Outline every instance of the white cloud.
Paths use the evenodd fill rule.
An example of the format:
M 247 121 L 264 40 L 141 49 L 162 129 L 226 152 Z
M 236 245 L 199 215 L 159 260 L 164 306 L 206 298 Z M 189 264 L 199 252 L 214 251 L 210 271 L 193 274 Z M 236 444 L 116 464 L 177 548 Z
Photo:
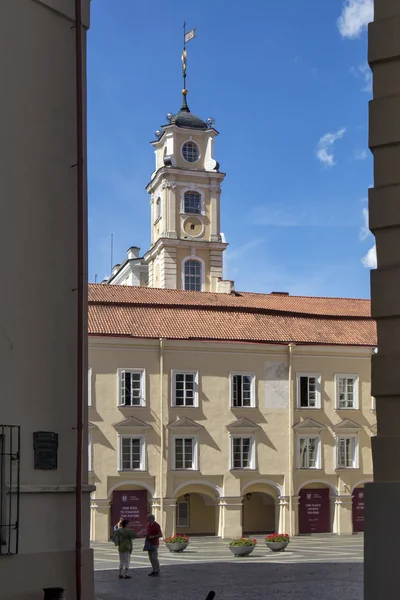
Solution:
M 360 64 L 357 68 L 351 67 L 349 72 L 356 78 L 362 78 L 364 84 L 360 91 L 372 93 L 372 73 L 367 62 Z
M 376 245 L 374 244 L 368 251 L 365 256 L 361 259 L 361 261 L 364 267 L 367 268 L 373 269 L 377 268 L 377 260 L 376 249 Z
M 335 165 L 333 150 L 333 145 L 337 140 L 342 138 L 345 132 L 345 128 L 341 128 L 335 133 L 326 133 L 319 141 L 317 145 L 316 154 L 317 157 L 320 162 L 327 167 L 331 167 Z
M 362 212 L 363 218 L 363 223 L 359 233 L 359 237 L 361 241 L 362 241 L 366 240 L 371 233 L 370 234 L 369 225 L 369 215 L 368 208 L 363 208 Z
M 359 160 L 362 161 L 366 159 L 367 157 L 367 150 L 355 149 L 353 153 L 353 156 L 355 160 Z
M 345 0 L 342 11 L 337 23 L 340 33 L 343 38 L 350 38 L 350 39 L 358 37 L 363 30 L 367 28 L 367 24 L 373 20 L 374 13 L 373 0 Z

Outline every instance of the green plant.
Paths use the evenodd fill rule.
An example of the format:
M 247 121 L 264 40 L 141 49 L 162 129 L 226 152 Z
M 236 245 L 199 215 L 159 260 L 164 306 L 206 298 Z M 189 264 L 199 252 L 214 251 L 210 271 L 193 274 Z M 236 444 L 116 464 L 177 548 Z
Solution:
M 269 542 L 273 543 L 278 542 L 288 542 L 290 541 L 290 537 L 289 535 L 285 533 L 285 534 L 274 533 L 265 537 L 265 542 Z
M 237 538 L 233 539 L 229 542 L 229 546 L 254 546 L 258 543 L 256 539 L 248 538 L 240 537 L 242 538 Z
M 174 535 L 164 539 L 165 544 L 174 544 L 179 543 L 177 544 L 185 543 L 189 543 L 190 539 L 187 535 L 183 534 L 176 534 Z

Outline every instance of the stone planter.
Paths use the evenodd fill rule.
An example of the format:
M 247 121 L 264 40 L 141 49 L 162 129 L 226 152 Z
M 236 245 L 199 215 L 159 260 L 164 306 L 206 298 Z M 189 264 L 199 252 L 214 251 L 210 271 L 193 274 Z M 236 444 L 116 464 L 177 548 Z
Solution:
M 272 551 L 275 552 L 279 552 L 284 551 L 287 546 L 289 542 L 266 542 L 266 546 Z
M 64 588 L 58 587 L 52 587 L 48 588 L 43 588 L 44 594 L 44 600 L 64 600 L 65 596 L 64 595 Z
M 176 553 L 178 552 L 182 552 L 187 548 L 188 544 L 187 542 L 185 543 L 166 543 L 167 548 L 172 552 Z
M 230 551 L 235 555 L 233 556 L 247 556 L 252 553 L 255 547 L 254 545 L 250 546 L 229 546 Z

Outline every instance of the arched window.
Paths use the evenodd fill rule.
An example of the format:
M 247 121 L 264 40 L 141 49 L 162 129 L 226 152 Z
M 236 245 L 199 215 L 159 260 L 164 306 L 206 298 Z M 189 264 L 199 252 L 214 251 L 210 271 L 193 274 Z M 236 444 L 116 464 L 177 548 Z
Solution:
M 161 199 L 162 198 L 158 197 L 155 203 L 155 216 L 154 221 L 156 222 L 161 216 Z
M 200 193 L 192 191 L 187 191 L 184 195 L 184 212 L 192 214 L 201 214 L 201 197 Z
M 184 289 L 192 291 L 201 291 L 202 273 L 201 271 L 202 267 L 201 263 L 197 260 L 187 260 L 184 264 Z

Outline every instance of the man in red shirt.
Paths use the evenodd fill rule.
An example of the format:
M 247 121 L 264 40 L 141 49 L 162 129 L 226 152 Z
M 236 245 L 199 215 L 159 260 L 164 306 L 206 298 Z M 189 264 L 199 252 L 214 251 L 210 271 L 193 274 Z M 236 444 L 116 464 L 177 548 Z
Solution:
M 147 519 L 148 524 L 147 527 L 147 532 L 146 539 L 150 541 L 153 546 L 153 550 L 148 550 L 149 559 L 151 563 L 153 571 L 148 575 L 156 577 L 160 575 L 160 568 L 158 556 L 159 540 L 162 536 L 160 525 L 155 521 L 155 517 L 153 515 L 149 515 Z

